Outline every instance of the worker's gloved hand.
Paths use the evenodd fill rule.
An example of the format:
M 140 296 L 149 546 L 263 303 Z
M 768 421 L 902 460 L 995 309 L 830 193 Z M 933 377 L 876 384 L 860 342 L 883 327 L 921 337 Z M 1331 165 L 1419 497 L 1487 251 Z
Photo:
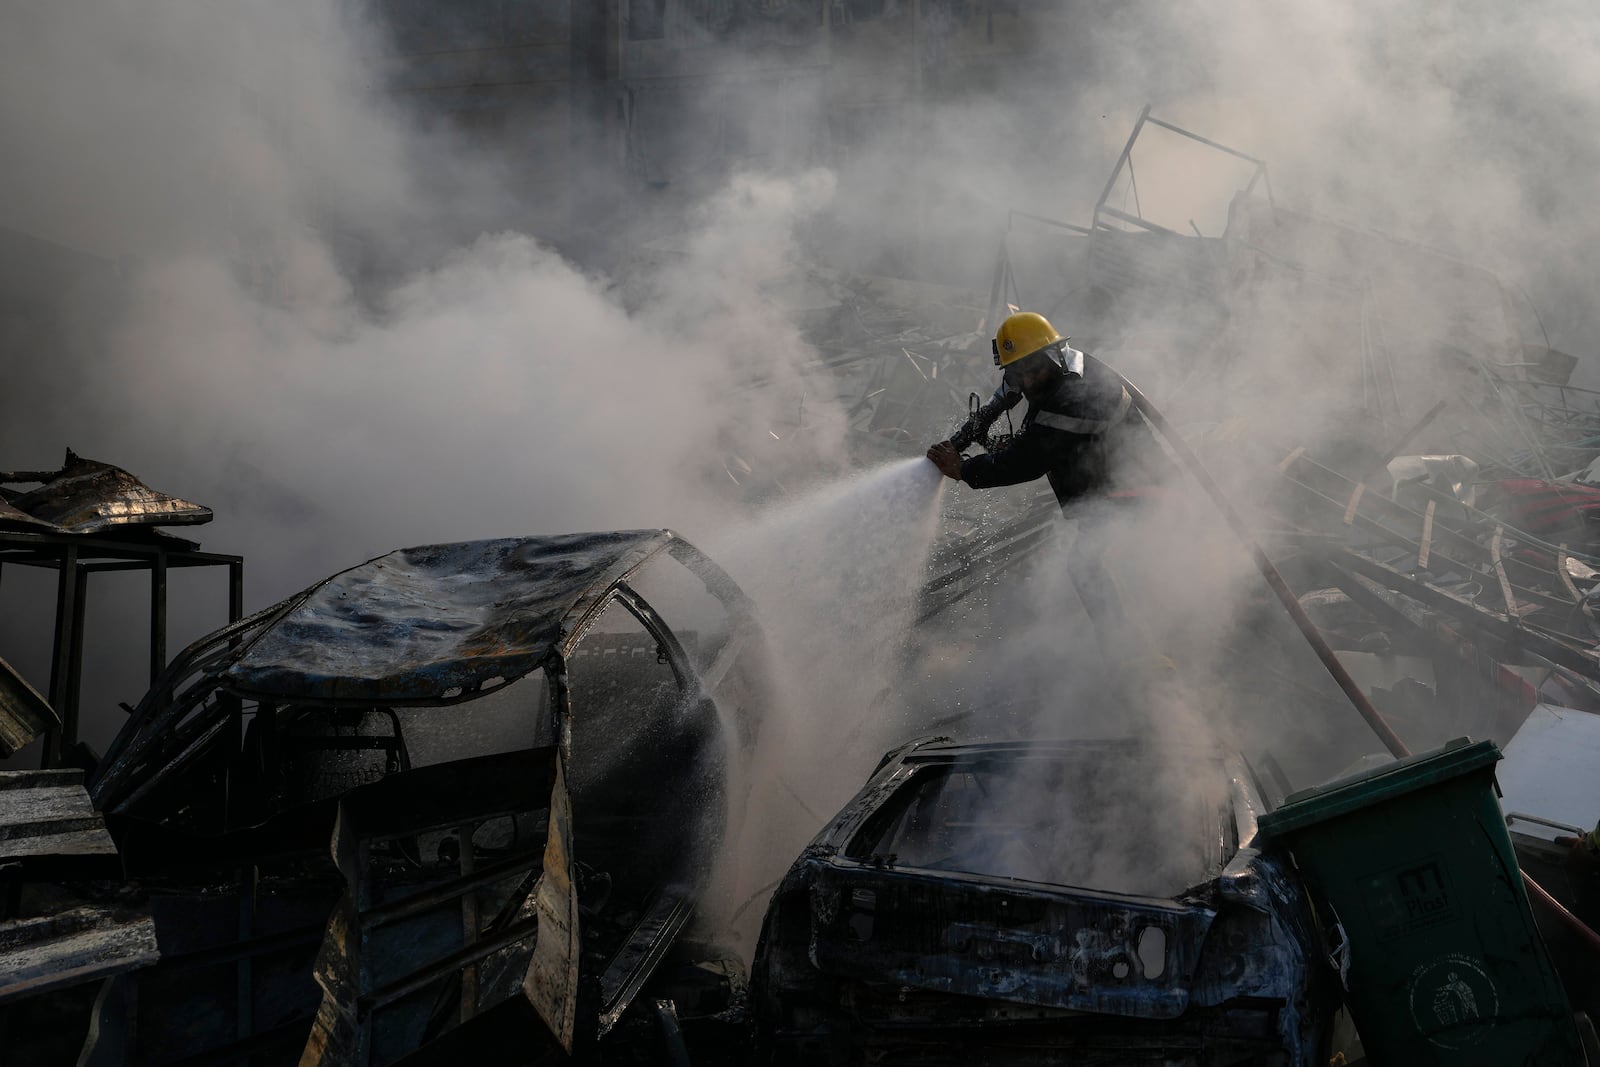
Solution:
M 942 441 L 931 446 L 926 453 L 928 459 L 947 477 L 959 480 L 961 476 L 962 456 L 949 441 Z

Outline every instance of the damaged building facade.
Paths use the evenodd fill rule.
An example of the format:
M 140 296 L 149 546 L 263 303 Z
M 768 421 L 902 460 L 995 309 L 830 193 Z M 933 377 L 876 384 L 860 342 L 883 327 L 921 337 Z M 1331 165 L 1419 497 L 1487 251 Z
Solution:
M 549 239 L 584 251 L 618 226 L 592 226 L 599 217 L 662 233 L 674 232 L 673 216 L 716 188 L 730 172 L 832 167 L 847 176 L 854 161 L 890 154 L 902 161 L 906 197 L 859 205 L 892 251 L 870 264 L 874 270 L 969 255 L 970 246 L 941 237 L 953 219 L 974 209 L 931 181 L 942 164 L 930 148 L 925 109 L 975 91 L 1002 91 L 1046 104 L 1053 92 L 1026 73 L 1047 38 L 1077 42 L 1052 59 L 1092 65 L 1093 50 L 1072 32 L 1078 13 L 1048 0 L 610 0 L 595 2 L 479 0 L 442 6 L 401 0 L 348 0 L 352 11 L 387 29 L 389 82 L 404 105 L 430 121 L 442 121 L 475 150 L 489 152 L 515 177 L 527 207 Z M 1069 144 L 1051 150 L 1068 158 Z

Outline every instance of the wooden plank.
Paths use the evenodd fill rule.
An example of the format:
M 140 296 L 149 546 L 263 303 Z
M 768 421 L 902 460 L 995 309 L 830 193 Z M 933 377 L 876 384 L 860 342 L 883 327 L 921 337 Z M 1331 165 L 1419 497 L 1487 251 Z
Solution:
M 1436 502 L 1430 499 L 1427 504 L 1425 514 L 1418 556 L 1418 570 L 1427 570 L 1430 553 Z
M 63 771 L 20 771 L 0 773 L 0 859 L 39 858 L 94 855 L 116 856 L 116 848 L 100 816 L 94 809 L 83 784 L 83 773 L 76 769 Z
M 0 1004 L 101 979 L 155 963 L 160 958 L 152 919 L 148 914 L 115 912 L 88 905 L 47 916 L 32 917 L 0 923 Z
M 1581 603 L 1583 598 L 1572 579 L 1568 567 L 1568 545 L 1563 541 L 1559 546 L 1556 570 L 1558 577 L 1567 593 L 1575 603 Z
M 1600 659 L 1592 649 L 1578 649 L 1537 628 L 1522 627 L 1518 622 L 1473 601 L 1396 570 L 1387 565 L 1343 548 L 1332 548 L 1329 559 L 1331 563 L 1371 577 L 1385 587 L 1449 614 L 1460 624 L 1595 681 L 1600 682 Z
M 1349 498 L 1343 517 L 1343 523 L 1347 526 L 1352 525 L 1366 488 L 1365 482 L 1357 482 Z
M 1510 581 L 1507 577 L 1502 557 L 1503 525 L 1496 525 L 1491 542 L 1490 551 L 1493 568 L 1499 582 L 1507 614 L 1514 620 L 1520 619 Z
M 1341 502 L 1346 501 L 1355 483 L 1307 456 L 1298 461 L 1295 472 L 1285 476 L 1288 481 L 1325 498 L 1326 507 L 1337 508 Z M 1362 500 L 1364 514 L 1356 517 L 1354 523 L 1386 536 L 1394 536 L 1394 530 L 1416 529 L 1422 513 L 1391 500 L 1381 493 L 1376 493 L 1371 500 Z M 1455 559 L 1487 566 L 1488 554 L 1482 544 L 1453 530 L 1446 524 L 1440 524 L 1435 531 L 1435 548 Z M 1375 516 L 1375 523 L 1367 520 L 1367 515 Z
M 1433 545 L 1430 549 L 1430 567 L 1440 570 L 1454 568 L 1488 580 L 1491 562 L 1489 550 L 1484 545 L 1464 540 L 1446 524 L 1436 524 Z M 1516 586 L 1524 613 L 1535 607 L 1543 610 L 1551 621 L 1561 621 L 1568 615 L 1569 602 L 1563 597 L 1541 592 L 1529 586 Z M 1420 545 L 1414 540 L 1362 513 L 1355 517 L 1354 526 L 1374 534 L 1412 555 L 1419 553 Z M 1287 480 L 1309 499 L 1332 508 L 1340 507 L 1340 501 L 1293 477 Z M 1392 503 L 1380 494 L 1374 494 L 1371 502 L 1375 510 Z M 1469 545 L 1473 554 L 1468 558 L 1455 552 L 1455 545 Z M 1414 525 L 1422 519 L 1421 513 L 1405 511 Z M 1586 630 L 1584 635 L 1568 634 L 1564 636 L 1590 641 Z M 1506 562 L 1508 573 L 1516 563 L 1514 558 Z M 1548 573 L 1540 572 L 1548 582 Z M 1307 466 L 1316 465 L 1308 460 Z M 1468 559 L 1481 560 L 1468 563 Z
M 1390 500 L 1381 493 L 1375 493 L 1370 500 L 1363 498 L 1360 512 L 1353 515 L 1351 525 L 1376 534 L 1391 543 L 1417 553 L 1420 547 L 1413 537 L 1397 532 L 1402 529 L 1416 529 L 1426 515 Z M 1564 593 L 1553 592 L 1554 579 L 1549 570 L 1524 563 L 1512 556 L 1502 560 L 1508 578 L 1515 573 L 1518 577 L 1514 588 L 1522 601 L 1524 615 L 1533 604 L 1550 614 L 1550 623 L 1565 620 L 1570 602 Z M 1307 456 L 1299 460 L 1295 472 L 1282 477 L 1310 502 L 1336 512 L 1353 483 Z M 1435 558 L 1487 575 L 1493 562 L 1485 545 L 1453 530 L 1448 523 L 1435 523 L 1429 553 L 1430 567 L 1439 568 Z M 1589 640 L 1585 633 L 1568 635 Z M 1542 587 L 1553 590 L 1549 593 L 1539 592 Z

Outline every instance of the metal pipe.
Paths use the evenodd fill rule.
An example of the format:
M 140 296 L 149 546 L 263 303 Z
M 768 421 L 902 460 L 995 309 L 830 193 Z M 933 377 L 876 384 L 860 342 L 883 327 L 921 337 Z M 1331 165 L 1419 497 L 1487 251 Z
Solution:
M 168 561 L 166 553 L 158 551 L 150 564 L 151 580 L 149 655 L 149 674 L 152 687 L 166 665 L 167 657 L 168 610 Z M 236 618 L 230 613 L 230 623 Z
M 651 1007 L 661 1033 L 667 1062 L 672 1067 L 691 1067 L 691 1063 L 676 1011 L 674 1001 L 667 999 L 656 999 L 652 1001 Z
M 496 936 L 482 940 L 435 961 L 368 994 L 357 998 L 357 1011 L 364 1013 L 372 1012 L 398 999 L 459 971 L 468 964 L 481 960 L 506 946 L 539 934 L 539 919 L 534 917 L 512 925 Z
M 1147 103 L 1141 111 L 1126 143 L 1121 152 L 1104 188 L 1096 202 L 1094 213 L 1097 216 L 1106 203 L 1128 158 L 1144 124 L 1149 117 L 1151 106 Z
M 66 699 L 64 705 L 56 707 L 61 723 L 61 743 L 63 752 L 74 747 L 79 741 L 81 690 L 84 650 L 84 636 L 87 602 L 87 577 L 79 564 L 73 597 L 70 650 L 66 680 Z
M 475 890 L 526 872 L 541 863 L 542 847 L 540 851 L 529 851 L 496 863 L 480 867 L 455 879 L 429 887 L 372 909 L 361 916 L 361 925 L 365 930 L 395 922 L 447 904 Z
M 1092 233 L 1092 228 L 1012 209 L 1008 214 L 1007 233 L 1011 230 L 1011 219 L 1020 218 L 1071 231 L 1080 235 L 1088 236 Z
M 1158 118 L 1148 117 L 1149 123 L 1188 138 L 1235 157 L 1256 164 L 1260 167 L 1265 167 L 1265 162 L 1259 159 Z
M 1410 755 L 1409 751 L 1361 689 L 1312 622 L 1274 564 L 1201 462 L 1172 426 L 1139 389 L 1115 370 L 1105 367 L 1122 382 L 1140 412 L 1163 437 L 1221 513 L 1229 526 L 1250 552 L 1259 571 L 1332 677 L 1389 751 L 1398 758 Z
M 1521 871 L 1522 878 L 1531 895 L 1545 906 L 1547 910 L 1594 954 L 1600 957 L 1600 935 L 1575 916 L 1524 871 Z
M 243 558 L 234 557 L 226 560 L 229 570 L 229 591 L 228 612 L 230 625 L 243 619 L 244 590 Z
M 71 649 L 74 636 L 73 624 L 79 574 L 78 545 L 69 543 L 62 547 L 59 559 L 54 637 L 51 659 L 49 701 L 58 714 L 63 716 L 70 697 Z M 63 745 L 64 721 L 62 726 L 47 730 L 41 758 L 41 767 L 47 769 L 59 766 Z

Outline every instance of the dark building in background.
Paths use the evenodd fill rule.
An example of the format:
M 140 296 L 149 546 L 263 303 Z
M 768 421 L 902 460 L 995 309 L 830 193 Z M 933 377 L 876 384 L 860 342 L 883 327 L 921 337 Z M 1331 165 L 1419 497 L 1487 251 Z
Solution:
M 619 214 L 682 206 L 716 187 L 730 171 L 744 168 L 785 172 L 828 165 L 847 179 L 852 159 L 863 149 L 902 161 L 912 177 L 926 154 L 928 104 L 1003 89 L 1024 109 L 1028 95 L 1060 97 L 1028 59 L 1046 53 L 1046 41 L 1067 40 L 1068 4 L 1029 0 L 361 0 L 363 8 L 390 37 L 393 89 L 418 115 L 446 123 L 503 161 L 541 236 L 578 238 L 599 219 L 612 228 Z M 918 194 L 886 206 L 885 231 L 914 234 L 929 197 Z

